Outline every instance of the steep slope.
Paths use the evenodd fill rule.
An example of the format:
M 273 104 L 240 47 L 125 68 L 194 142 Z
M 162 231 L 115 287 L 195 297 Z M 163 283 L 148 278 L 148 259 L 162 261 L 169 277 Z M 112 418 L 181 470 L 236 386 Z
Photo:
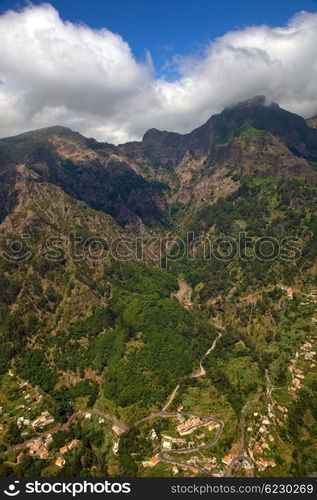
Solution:
M 52 128 L 31 132 L 12 138 L 0 140 L 0 153 L 5 160 L 2 166 L 14 178 L 15 167 L 22 164 L 38 173 L 37 182 L 48 182 L 59 186 L 72 197 L 84 201 L 93 208 L 111 214 L 122 226 L 134 228 L 136 232 L 141 225 L 150 226 L 160 224 L 166 220 L 166 205 L 162 196 L 162 186 L 157 183 L 151 183 L 137 173 L 137 169 L 112 146 L 107 144 L 99 144 L 63 127 L 52 127 Z M 8 173 L 5 181 L 8 185 L 8 193 L 12 183 Z M 3 199 L 3 211 L 6 212 L 9 201 Z M 13 192 L 11 198 L 13 203 Z
M 2 347 L 0 355 L 0 400 L 5 410 L 4 431 L 1 435 L 0 475 L 103 475 L 107 469 L 111 475 L 146 475 L 141 461 L 156 454 L 159 441 L 148 439 L 153 427 L 161 439 L 163 433 L 178 432 L 171 420 L 154 416 L 169 400 L 171 412 L 183 406 L 185 411 L 219 419 L 225 426 L 217 444 L 205 453 L 207 458 L 216 457 L 218 471 L 225 472 L 221 458 L 230 452 L 238 455 L 244 438 L 246 453 L 265 460 L 274 459 L 275 469 L 256 466 L 255 474 L 284 476 L 315 473 L 317 465 L 312 441 L 316 436 L 315 385 L 316 365 L 312 351 L 316 342 L 317 260 L 317 173 L 316 169 L 317 133 L 306 121 L 258 97 L 223 111 L 189 134 L 181 135 L 152 129 L 145 134 L 142 142 L 115 146 L 91 140 L 60 126 L 0 140 L 1 260 L 0 331 Z M 64 471 L 31 457 L 13 468 L 9 464 L 11 446 L 25 440 L 16 423 L 25 394 L 17 402 L 15 382 L 23 379 L 42 393 L 45 406 L 59 423 L 93 408 L 124 422 L 131 429 L 120 438 L 118 453 L 112 451 L 113 439 L 110 427 L 102 426 L 94 418 L 72 423 L 54 438 L 53 449 L 56 455 L 65 440 L 78 439 L 82 443 L 69 457 Z M 168 237 L 162 251 L 164 270 L 141 260 L 139 235 Z M 254 419 L 254 410 L 264 416 L 276 411 L 277 418 L 269 416 L 267 449 L 258 438 L 259 422 Z M 280 415 L 274 400 L 288 407 L 289 418 Z M 180 304 L 179 283 L 191 292 Z M 296 392 L 294 388 L 294 362 L 300 366 Z M 170 468 L 162 464 L 157 474 L 171 475 Z M 252 429 L 243 437 L 243 422 Z M 188 439 L 197 440 L 195 431 Z

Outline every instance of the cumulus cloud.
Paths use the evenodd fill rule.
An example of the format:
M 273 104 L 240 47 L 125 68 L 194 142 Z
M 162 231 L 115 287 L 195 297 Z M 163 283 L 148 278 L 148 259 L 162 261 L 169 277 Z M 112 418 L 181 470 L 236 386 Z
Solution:
M 7 136 L 23 131 L 57 124 L 64 125 L 101 140 L 117 143 L 140 138 L 147 129 L 153 127 L 181 132 L 186 132 L 203 123 L 211 114 L 221 111 L 224 107 L 257 94 L 264 94 L 285 108 L 307 117 L 317 113 L 317 14 L 301 12 L 294 16 L 285 27 L 273 28 L 263 25 L 230 32 L 210 43 L 199 56 L 173 57 L 179 77 L 172 81 L 162 78 L 156 78 L 150 53 L 143 62 L 137 62 L 128 44 L 121 36 L 106 29 L 94 30 L 87 26 L 63 21 L 56 10 L 48 3 L 37 6 L 30 6 L 19 12 L 9 11 L 0 16 L 0 136 Z

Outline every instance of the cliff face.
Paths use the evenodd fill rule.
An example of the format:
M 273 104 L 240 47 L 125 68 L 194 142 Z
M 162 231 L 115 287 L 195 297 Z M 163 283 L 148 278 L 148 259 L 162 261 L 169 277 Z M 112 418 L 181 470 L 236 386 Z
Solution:
M 85 202 L 91 208 L 105 212 L 113 216 L 120 225 L 135 234 L 145 234 L 154 229 L 171 227 L 170 210 L 174 203 L 183 203 L 192 198 L 197 205 L 213 202 L 232 193 L 239 186 L 235 176 L 246 175 L 292 177 L 314 181 L 317 177 L 315 166 L 317 158 L 317 131 L 306 123 L 304 119 L 282 109 L 276 104 L 267 104 L 262 96 L 241 103 L 210 118 L 204 125 L 185 135 L 151 129 L 144 136 L 141 142 L 128 143 L 117 147 L 86 138 L 64 127 L 53 127 L 27 133 L 0 141 L 1 188 L 0 193 L 1 218 L 8 214 L 16 202 L 17 193 L 15 187 L 18 164 L 37 174 L 36 182 L 45 182 L 59 187 L 71 197 Z M 309 124 L 315 124 L 312 118 Z

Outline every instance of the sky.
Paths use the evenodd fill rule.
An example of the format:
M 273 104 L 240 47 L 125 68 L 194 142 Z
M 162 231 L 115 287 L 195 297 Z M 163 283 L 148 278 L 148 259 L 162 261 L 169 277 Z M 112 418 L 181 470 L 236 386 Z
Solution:
M 146 130 L 153 127 L 185 133 L 200 125 L 213 114 L 241 100 L 263 93 L 287 109 L 307 117 L 317 114 L 317 0 L 298 0 L 257 2 L 249 0 L 232 1 L 192 0 L 161 0 L 156 3 L 142 0 L 53 0 L 49 3 L 0 0 L 0 136 L 8 136 L 31 129 L 59 124 L 67 126 L 100 140 L 116 143 L 140 139 Z

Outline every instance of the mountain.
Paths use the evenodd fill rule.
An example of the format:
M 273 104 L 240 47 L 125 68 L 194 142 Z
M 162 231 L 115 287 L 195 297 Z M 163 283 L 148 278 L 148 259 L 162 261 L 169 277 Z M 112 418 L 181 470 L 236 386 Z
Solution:
M 316 474 L 317 468 L 313 440 L 316 436 L 316 376 L 317 230 L 317 133 L 313 119 L 307 121 L 258 96 L 221 111 L 188 135 L 150 129 L 140 141 L 116 146 L 87 138 L 65 127 L 51 127 L 0 140 L 0 233 L 1 237 L 0 282 L 1 391 L 0 476 L 35 476 L 171 475 L 171 465 L 163 454 L 155 468 L 141 465 L 160 451 L 159 439 L 168 434 L 179 440 L 178 420 L 159 418 L 162 408 L 185 413 L 177 416 L 182 423 L 190 412 L 216 420 L 219 434 L 214 447 L 205 449 L 195 474 L 206 475 L 206 470 L 224 473 L 223 455 L 246 453 L 246 465 L 254 456 L 258 464 L 251 470 L 258 475 L 296 476 Z M 41 433 L 17 419 L 28 418 L 28 411 L 33 419 L 48 411 L 56 422 L 42 432 L 54 434 L 47 461 L 27 455 L 26 439 Z M 54 464 L 63 443 L 76 439 L 79 445 L 70 451 L 63 469 Z M 192 434 L 182 436 L 186 449 L 190 440 L 199 444 L 202 422 Z M 17 449 L 25 449 L 23 463 L 12 466 Z M 115 421 L 120 438 L 113 437 L 111 425 L 98 419 Z M 213 431 L 204 426 L 205 439 L 212 441 Z M 249 474 L 242 466 L 241 470 L 232 463 L 232 470 L 241 475 Z M 96 412 L 85 420 L 80 418 L 92 409 Z M 264 442 L 258 431 L 264 425 Z
M 310 127 L 317 128 L 317 115 L 307 120 L 307 122 Z

